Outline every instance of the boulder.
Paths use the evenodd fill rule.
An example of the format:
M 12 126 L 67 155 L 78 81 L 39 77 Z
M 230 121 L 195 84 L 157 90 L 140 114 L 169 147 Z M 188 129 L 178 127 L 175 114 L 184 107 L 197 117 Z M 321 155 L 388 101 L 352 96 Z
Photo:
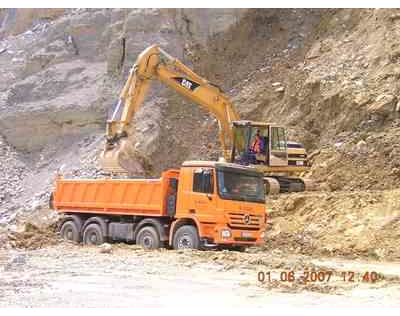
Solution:
M 398 112 L 400 112 L 400 101 L 398 101 L 396 105 L 395 111 Z
M 98 246 L 99 250 L 100 248 L 100 253 L 108 254 L 112 252 L 112 245 L 107 243 L 104 243 Z
M 383 94 L 378 96 L 374 102 L 367 108 L 368 113 L 373 114 L 381 115 L 383 116 L 387 116 L 394 112 L 396 103 L 396 97 L 392 95 L 388 94 Z
M 321 42 L 316 42 L 308 52 L 306 55 L 306 59 L 313 59 L 317 58 L 321 56 Z
M 359 153 L 363 154 L 367 152 L 368 152 L 368 148 L 367 144 L 364 140 L 360 140 L 356 145 L 355 148 L 356 146 L 356 151 Z

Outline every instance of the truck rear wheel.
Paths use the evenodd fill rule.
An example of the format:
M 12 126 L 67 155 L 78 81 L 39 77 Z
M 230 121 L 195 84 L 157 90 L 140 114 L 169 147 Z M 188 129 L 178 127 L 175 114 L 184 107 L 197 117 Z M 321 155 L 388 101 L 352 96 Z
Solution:
M 160 239 L 158 234 L 155 228 L 150 226 L 146 226 L 142 228 L 141 228 L 137 235 L 136 240 L 136 244 L 141 246 L 145 249 L 158 249 L 160 246 Z
M 104 243 L 104 238 L 102 230 L 100 226 L 101 225 L 95 224 L 97 223 L 92 223 L 87 226 L 84 231 L 83 236 L 83 243 L 86 245 L 99 245 L 103 243 Z
M 198 234 L 196 227 L 195 227 L 191 225 L 185 225 L 179 228 L 178 228 L 174 235 L 173 240 L 173 248 L 176 249 L 199 249 L 200 243 L 200 242 Z
M 61 225 L 60 233 L 61 237 L 66 240 L 71 241 L 78 243 L 80 242 L 80 236 L 78 228 L 75 222 L 71 220 L 64 222 L 62 226 Z

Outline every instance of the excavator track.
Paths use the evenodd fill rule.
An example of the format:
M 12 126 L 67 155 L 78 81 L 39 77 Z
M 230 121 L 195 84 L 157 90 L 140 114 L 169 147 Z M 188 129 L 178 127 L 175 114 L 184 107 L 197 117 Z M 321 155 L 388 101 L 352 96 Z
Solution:
M 266 194 L 269 195 L 281 193 L 290 193 L 297 192 L 312 191 L 316 190 L 315 183 L 311 180 L 297 177 L 277 176 L 269 176 L 264 178 L 266 189 Z

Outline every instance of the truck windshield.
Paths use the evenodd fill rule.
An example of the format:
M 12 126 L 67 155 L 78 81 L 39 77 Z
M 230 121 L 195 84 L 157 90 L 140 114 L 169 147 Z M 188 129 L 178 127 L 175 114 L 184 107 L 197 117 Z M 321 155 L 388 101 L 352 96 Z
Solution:
M 262 177 L 261 177 L 256 174 L 240 172 L 233 170 L 222 169 L 217 171 L 218 189 L 220 197 L 224 199 L 244 201 L 260 203 L 265 203 L 265 194 L 263 181 Z

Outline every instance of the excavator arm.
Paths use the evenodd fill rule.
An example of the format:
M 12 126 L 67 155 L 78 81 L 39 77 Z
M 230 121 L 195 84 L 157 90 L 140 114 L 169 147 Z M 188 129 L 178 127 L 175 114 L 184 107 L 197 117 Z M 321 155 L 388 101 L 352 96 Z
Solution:
M 129 164 L 124 163 L 121 157 L 129 146 L 127 140 L 130 122 L 145 98 L 152 80 L 159 80 L 188 99 L 202 106 L 217 118 L 219 126 L 219 138 L 223 149 L 223 153 L 226 160 L 230 159 L 233 138 L 232 121 L 239 120 L 239 116 L 234 107 L 220 89 L 192 71 L 181 62 L 168 54 L 157 45 L 153 45 L 144 50 L 138 57 L 121 92 L 119 99 L 114 108 L 111 117 L 107 122 L 107 138 L 105 147 L 101 155 L 101 163 L 103 170 L 111 172 L 126 172 L 133 171 Z

